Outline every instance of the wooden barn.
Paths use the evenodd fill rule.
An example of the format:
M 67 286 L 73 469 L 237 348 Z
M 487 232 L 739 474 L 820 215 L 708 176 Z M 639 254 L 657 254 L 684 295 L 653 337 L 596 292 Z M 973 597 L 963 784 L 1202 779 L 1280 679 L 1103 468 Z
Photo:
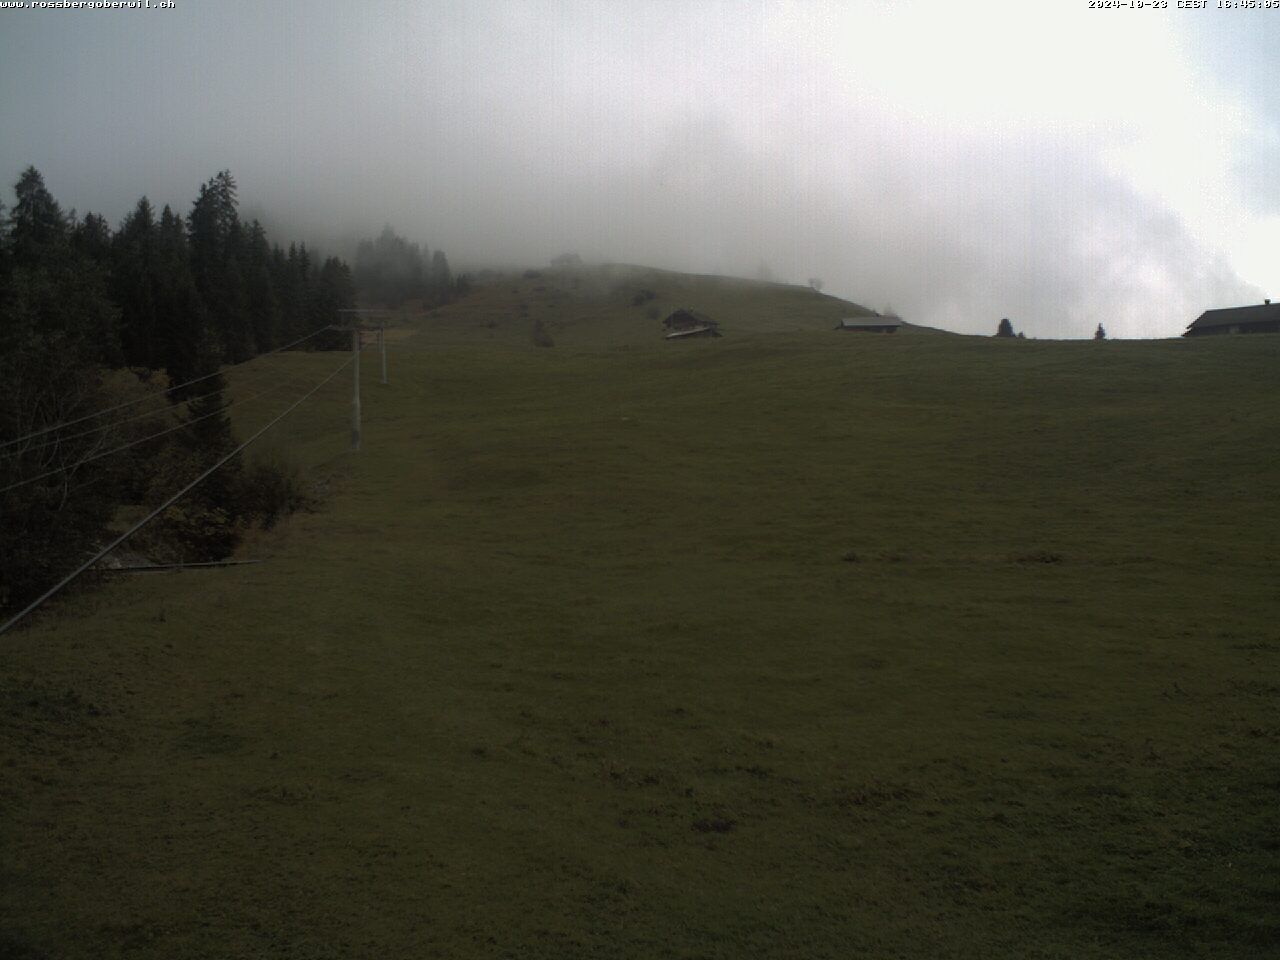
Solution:
M 892 334 L 898 332 L 902 325 L 902 321 L 896 317 L 874 316 L 872 317 L 848 318 L 841 320 L 835 329 L 853 332 L 876 333 Z
M 1188 337 L 1196 336 L 1256 333 L 1280 333 L 1280 304 L 1274 304 L 1268 299 L 1261 304 L 1241 307 L 1207 310 L 1188 327 L 1183 336 Z
M 669 315 L 663 322 L 663 326 L 666 331 L 665 339 L 674 340 L 698 337 L 719 337 L 718 323 L 705 315 L 700 313 L 682 308 Z

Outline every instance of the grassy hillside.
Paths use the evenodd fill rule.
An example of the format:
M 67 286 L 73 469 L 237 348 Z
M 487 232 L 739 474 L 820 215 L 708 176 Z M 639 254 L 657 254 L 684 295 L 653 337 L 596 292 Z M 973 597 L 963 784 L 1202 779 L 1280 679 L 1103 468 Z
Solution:
M 490 288 L 395 339 L 389 387 L 367 376 L 365 450 L 346 454 L 346 383 L 326 388 L 279 440 L 326 482 L 328 502 L 244 547 L 264 565 L 116 581 L 63 602 L 29 629 L 4 636 L 0 953 L 29 957 L 867 957 L 973 958 L 1259 957 L 1279 955 L 1280 605 L 1277 601 L 1280 337 L 1102 343 L 846 335 L 822 329 L 814 295 L 795 294 L 796 329 L 767 332 L 763 306 L 718 340 L 665 344 L 639 319 L 634 338 L 608 339 L 643 308 L 557 305 L 554 349 L 535 349 L 514 319 L 480 323 L 511 296 Z M 300 382 L 334 365 L 330 355 L 273 360 Z
M 533 324 L 540 321 L 558 346 L 626 349 L 662 340 L 662 320 L 680 307 L 695 310 L 719 322 L 722 335 L 731 338 L 759 332 L 831 331 L 842 318 L 874 315 L 869 308 L 794 285 L 717 276 L 691 275 L 628 265 L 613 266 L 533 271 L 531 276 L 517 273 L 482 284 L 469 299 L 438 312 L 434 319 L 438 334 L 446 330 L 466 341 L 530 343 Z M 902 332 L 938 332 L 907 323 Z M 654 295 L 637 303 L 637 293 Z

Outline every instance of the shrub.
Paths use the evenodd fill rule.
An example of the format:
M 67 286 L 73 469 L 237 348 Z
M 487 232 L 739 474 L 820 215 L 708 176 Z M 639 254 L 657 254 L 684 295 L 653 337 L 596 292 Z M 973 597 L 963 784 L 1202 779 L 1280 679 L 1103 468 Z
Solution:
M 314 506 L 314 499 L 308 492 L 298 465 L 278 452 L 269 450 L 254 457 L 246 466 L 239 479 L 238 513 L 241 518 L 259 523 L 265 529 L 270 529 L 281 517 Z
M 143 384 L 128 370 L 105 374 L 90 368 L 76 369 L 68 365 L 56 346 L 36 343 L 7 354 L 0 348 L 0 440 L 9 443 L 0 453 L 0 487 L 15 486 L 0 494 L 0 612 L 11 613 L 75 568 L 111 538 L 110 524 L 120 503 L 138 500 L 146 488 L 153 455 L 166 440 L 145 438 L 168 427 L 173 420 L 156 384 Z M 38 430 L 123 403 L 147 400 L 152 403 L 118 414 L 120 425 L 98 430 L 93 422 L 81 422 L 68 429 L 39 434 Z M 137 446 L 77 466 L 83 459 L 132 443 Z M 159 406 L 154 418 L 139 414 Z
M 135 537 L 134 548 L 155 560 L 195 562 L 224 559 L 234 551 L 247 528 L 258 526 L 268 529 L 284 516 L 315 504 L 303 481 L 300 468 L 277 451 L 267 450 L 251 455 L 247 463 L 231 460 L 166 511 Z M 151 505 L 164 500 L 207 465 L 207 455 L 177 442 L 160 451 L 152 462 L 153 482 L 145 500 Z
M 221 559 L 231 553 L 239 539 L 239 530 L 231 511 L 239 481 L 239 462 L 232 460 L 200 483 L 131 539 L 131 548 L 154 560 L 192 562 Z M 170 497 L 211 465 L 219 451 L 202 449 L 190 436 L 181 433 L 151 457 L 148 486 L 140 506 L 148 511 Z
M 199 562 L 223 559 L 232 553 L 239 541 L 241 530 L 227 511 L 199 499 L 183 499 L 165 511 L 150 528 L 152 533 L 149 554 L 156 559 L 170 558 L 183 562 Z

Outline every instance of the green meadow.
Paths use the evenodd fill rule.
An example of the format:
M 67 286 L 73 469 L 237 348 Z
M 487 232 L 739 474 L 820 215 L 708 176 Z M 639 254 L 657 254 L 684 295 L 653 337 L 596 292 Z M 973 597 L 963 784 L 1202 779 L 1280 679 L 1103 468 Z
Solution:
M 320 504 L 246 540 L 237 556 L 263 564 L 168 574 L 114 575 L 63 598 L 0 640 L 0 954 L 17 958 L 444 957 L 577 958 L 1251 958 L 1280 956 L 1280 336 L 1129 342 L 1066 342 L 832 331 L 853 306 L 800 289 L 647 271 L 494 279 L 460 303 L 390 330 L 390 385 L 379 385 L 376 352 L 364 353 L 364 449 L 347 451 L 350 379 L 344 372 L 267 436 L 262 454 L 296 461 L 319 492 Z M 341 362 L 340 354 L 284 354 L 232 371 L 233 392 L 315 382 Z M 659 318 L 683 305 L 719 319 L 722 339 L 663 343 Z M 237 406 L 243 436 L 285 403 Z M 536 348 L 529 332 L 538 319 L 556 346 Z M 631 306 L 636 287 L 653 288 L 655 300 Z

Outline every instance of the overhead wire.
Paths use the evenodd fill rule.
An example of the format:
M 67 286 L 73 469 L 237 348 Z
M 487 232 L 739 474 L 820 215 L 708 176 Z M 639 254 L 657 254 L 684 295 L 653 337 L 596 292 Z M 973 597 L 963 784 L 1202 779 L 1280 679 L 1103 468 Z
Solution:
M 174 432 L 192 424 L 214 416 L 234 406 L 249 404 L 264 396 L 277 393 L 282 389 L 301 389 L 304 384 L 310 384 L 310 378 L 304 380 L 295 374 L 278 382 L 269 388 L 246 397 L 235 397 L 218 409 L 186 421 L 171 428 L 125 444 L 110 451 L 106 451 L 91 458 L 86 458 L 79 463 L 73 464 L 67 467 L 49 471 L 38 476 L 11 485 L 0 490 L 0 494 L 18 486 L 51 476 L 63 470 L 69 473 L 85 462 L 94 459 L 105 457 L 133 446 L 140 445 L 148 440 Z M 93 484 L 98 478 L 91 478 L 70 488 L 73 492 L 83 489 Z M 149 416 L 159 416 L 171 409 L 176 409 L 188 400 L 183 400 L 164 410 L 157 411 Z M 207 394 L 203 394 L 191 400 L 212 396 L 221 391 L 212 391 Z M 238 388 L 247 385 L 242 383 L 233 385 Z M 116 422 L 116 425 L 130 421 L 125 420 Z M 84 435 L 99 431 L 86 431 Z M 252 375 L 266 371 L 255 371 Z
M 355 360 L 352 356 L 302 396 L 233 450 L 224 456 L 109 544 L 0 626 L 0 634 L 4 633 L 30 613 L 36 609 L 113 550 L 218 469 L 228 462 L 336 376 Z
M 38 451 L 61 442 L 80 438 L 109 430 L 133 422 L 163 415 L 181 406 L 190 404 L 197 400 L 203 399 L 222 393 L 225 388 L 220 388 L 204 394 L 186 398 L 169 406 L 129 417 L 83 431 L 46 440 L 31 447 L 25 448 L 22 453 Z M 276 388 L 272 388 L 245 398 L 236 398 L 228 402 L 222 409 L 229 407 L 238 403 L 247 403 L 267 393 L 275 392 Z M 295 374 L 283 381 L 277 383 L 277 387 L 281 385 L 286 386 L 295 386 L 300 378 Z M 361 353 L 373 344 L 361 341 Z M 251 382 L 252 377 L 260 373 L 265 375 L 267 371 L 256 371 L 249 374 Z M 241 387 L 247 385 L 243 383 L 237 383 L 230 386 Z M 197 422 L 205 417 L 199 417 L 186 423 Z M 156 398 L 164 394 L 157 394 Z M 334 352 L 346 352 L 344 351 L 330 351 Z M 144 441 L 138 440 L 138 444 Z
M 202 421 L 218 415 L 237 405 L 251 402 L 265 396 L 278 392 L 286 385 L 279 385 L 246 397 L 232 400 L 212 411 L 184 421 L 176 425 L 134 440 L 106 451 L 102 451 L 83 458 L 74 463 L 54 468 L 45 472 L 10 484 L 0 489 L 0 494 L 61 473 L 71 472 L 86 464 L 121 452 L 146 442 L 189 427 Z
M 181 406 L 190 404 L 196 401 L 215 396 L 223 392 L 224 388 L 219 388 L 202 394 L 185 398 L 168 406 L 138 414 L 75 433 L 46 439 L 30 447 L 24 448 L 21 453 L 28 453 L 41 450 L 53 445 L 107 431 L 129 423 L 154 417 L 159 417 L 176 410 Z M 158 393 L 155 397 L 163 396 Z
M 185 387 L 204 381 L 223 374 L 228 370 L 234 369 L 257 360 L 289 349 L 331 328 L 331 325 L 326 325 L 294 341 L 235 364 L 229 365 L 209 374 L 186 381 L 168 388 L 160 394 L 153 394 L 90 413 L 83 416 L 41 429 L 20 437 L 0 442 L 0 450 L 37 437 L 144 402 L 166 396 Z

